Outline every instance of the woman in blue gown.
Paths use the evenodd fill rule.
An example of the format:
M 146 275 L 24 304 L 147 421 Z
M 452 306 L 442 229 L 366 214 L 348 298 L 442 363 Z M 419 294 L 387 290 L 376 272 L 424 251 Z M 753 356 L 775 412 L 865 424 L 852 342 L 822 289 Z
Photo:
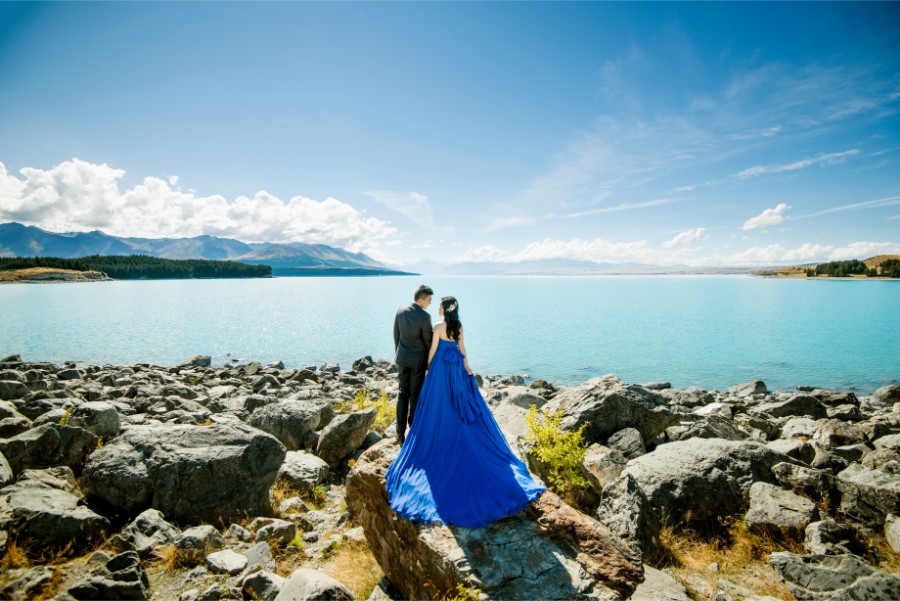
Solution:
M 524 463 L 514 455 L 477 387 L 467 360 L 457 301 L 452 296 L 441 299 L 439 312 L 445 321 L 436 325 L 429 355 L 429 367 L 422 387 L 414 420 L 400 453 L 387 472 L 387 489 L 392 509 L 405 518 L 421 522 L 436 522 L 474 528 L 483 526 L 517 512 L 539 496 L 546 489 L 531 477 Z

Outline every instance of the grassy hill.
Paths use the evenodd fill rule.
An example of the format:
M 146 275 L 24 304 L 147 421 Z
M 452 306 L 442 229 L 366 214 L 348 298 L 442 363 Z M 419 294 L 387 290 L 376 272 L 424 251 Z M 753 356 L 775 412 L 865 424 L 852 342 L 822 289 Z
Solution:
M 808 278 L 807 271 L 814 270 L 821 264 L 812 264 L 784 267 L 760 272 L 757 274 L 765 277 L 788 278 Z M 881 264 L 888 260 L 900 260 L 900 255 L 894 254 L 886 254 L 872 257 L 863 261 L 867 268 L 880 270 Z M 858 279 L 868 279 L 867 275 L 851 275 L 847 278 Z M 812 276 L 812 277 L 821 278 L 828 278 L 833 276 L 823 275 Z

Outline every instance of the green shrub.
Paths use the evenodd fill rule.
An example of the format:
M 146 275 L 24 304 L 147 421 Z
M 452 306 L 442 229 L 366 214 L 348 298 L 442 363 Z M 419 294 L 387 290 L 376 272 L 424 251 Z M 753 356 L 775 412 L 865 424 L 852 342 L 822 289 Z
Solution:
M 562 411 L 551 414 L 539 412 L 533 404 L 525 418 L 529 431 L 526 438 L 535 444 L 531 452 L 539 461 L 549 466 L 548 485 L 563 498 L 567 498 L 579 488 L 588 488 L 591 484 L 582 474 L 587 445 L 583 438 L 584 423 L 578 430 L 564 431 L 561 425 Z
M 338 402 L 335 406 L 335 410 L 341 413 L 349 413 L 357 411 L 361 411 L 373 407 L 377 407 L 377 414 L 372 429 L 383 435 L 385 431 L 393 422 L 395 418 L 395 406 L 385 390 L 378 391 L 377 396 L 373 392 L 366 389 L 360 389 L 355 394 L 352 400 Z

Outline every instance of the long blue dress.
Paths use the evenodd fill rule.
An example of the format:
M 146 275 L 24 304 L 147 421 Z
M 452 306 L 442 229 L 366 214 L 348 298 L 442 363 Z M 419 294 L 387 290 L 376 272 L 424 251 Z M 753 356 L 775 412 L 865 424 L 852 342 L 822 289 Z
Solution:
M 457 342 L 441 339 L 423 384 L 414 420 L 401 451 L 387 472 L 387 490 L 392 509 L 405 518 L 421 522 L 436 522 L 474 528 L 484 526 L 519 511 L 546 489 L 532 479 L 524 463 L 514 455 L 476 385 L 473 377 L 468 375 Z

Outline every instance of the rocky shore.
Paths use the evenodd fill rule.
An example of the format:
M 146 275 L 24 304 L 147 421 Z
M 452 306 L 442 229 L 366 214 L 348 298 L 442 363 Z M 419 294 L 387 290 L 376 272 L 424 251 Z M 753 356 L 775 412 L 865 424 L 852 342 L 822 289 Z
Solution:
M 519 376 L 477 378 L 511 446 L 546 483 L 553 467 L 536 458 L 526 419 L 530 406 L 559 417 L 564 432 L 580 430 L 587 447 L 579 486 L 558 495 L 550 490 L 524 511 L 480 530 L 417 524 L 395 517 L 387 503 L 383 476 L 398 451 L 391 422 L 397 387 L 393 365 L 365 357 L 346 370 L 334 363 L 299 369 L 253 363 L 211 368 L 210 357 L 194 356 L 176 367 L 30 363 L 14 355 L 0 360 L 0 598 L 7 599 L 303 600 L 310 599 L 557 599 L 639 600 L 900 599 L 900 386 L 887 386 L 868 396 L 811 387 L 789 392 L 768 390 L 763 382 L 744 383 L 725 391 L 670 388 L 667 383 L 630 384 L 610 375 L 565 388 Z M 685 548 L 702 561 L 698 548 L 712 548 L 718 559 L 693 570 L 680 553 Z

